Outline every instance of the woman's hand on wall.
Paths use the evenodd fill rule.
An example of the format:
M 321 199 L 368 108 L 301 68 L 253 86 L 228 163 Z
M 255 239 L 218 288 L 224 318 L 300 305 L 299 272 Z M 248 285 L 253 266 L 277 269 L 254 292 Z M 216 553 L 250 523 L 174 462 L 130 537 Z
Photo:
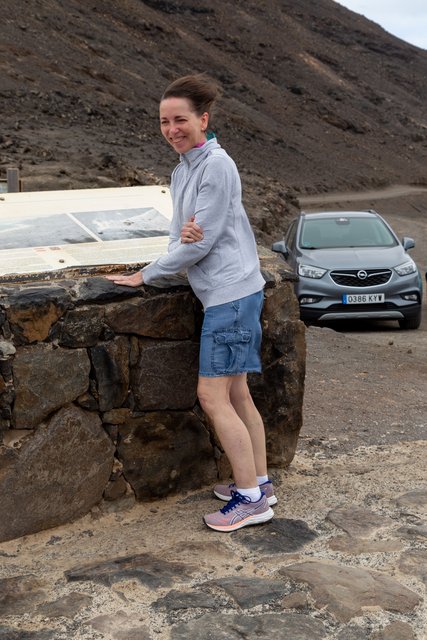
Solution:
M 192 243 L 197 242 L 203 239 L 203 232 L 201 228 L 195 221 L 195 216 L 192 216 L 189 221 L 184 224 L 181 230 L 181 234 L 180 235 L 181 239 L 181 243 Z
M 126 286 L 131 287 L 137 287 L 143 285 L 143 278 L 142 273 L 139 271 L 135 273 L 130 275 L 122 275 L 118 274 L 116 275 L 112 275 L 104 276 L 108 279 L 118 285 Z

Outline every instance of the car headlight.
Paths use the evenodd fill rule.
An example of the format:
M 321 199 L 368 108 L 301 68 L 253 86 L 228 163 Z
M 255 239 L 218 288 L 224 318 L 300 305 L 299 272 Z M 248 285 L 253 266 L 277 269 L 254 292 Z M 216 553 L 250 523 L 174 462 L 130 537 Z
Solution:
M 417 268 L 413 260 L 411 258 L 410 260 L 394 268 L 396 272 L 399 276 L 404 276 L 416 272 Z
M 317 279 L 322 278 L 327 271 L 326 269 L 321 268 L 309 265 L 299 264 L 298 267 L 298 273 L 300 276 Z

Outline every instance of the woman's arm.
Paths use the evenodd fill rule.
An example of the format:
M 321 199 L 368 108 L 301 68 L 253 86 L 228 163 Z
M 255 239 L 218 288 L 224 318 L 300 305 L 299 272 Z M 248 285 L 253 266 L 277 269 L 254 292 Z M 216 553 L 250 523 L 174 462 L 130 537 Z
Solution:
M 176 239 L 176 227 L 174 231 L 173 248 L 169 244 L 169 252 L 143 268 L 142 272 L 138 272 L 130 276 L 106 276 L 117 284 L 136 287 L 162 277 L 178 273 L 202 260 L 210 251 L 214 244 L 221 235 L 225 225 L 229 223 L 228 219 L 230 200 L 235 178 L 235 168 L 228 162 L 224 162 L 223 158 L 215 157 L 205 169 L 196 202 L 195 211 L 191 219 L 183 225 Z
M 144 280 L 148 285 L 151 280 L 177 273 L 195 264 L 204 258 L 221 235 L 225 226 L 228 222 L 231 195 L 235 177 L 232 165 L 219 157 L 214 157 L 205 170 L 201 181 L 194 212 L 195 219 L 193 223 L 189 222 L 184 225 L 182 229 L 187 238 L 187 242 L 182 242 L 172 251 L 143 268 Z M 192 241 L 201 231 L 203 235 L 202 240 Z

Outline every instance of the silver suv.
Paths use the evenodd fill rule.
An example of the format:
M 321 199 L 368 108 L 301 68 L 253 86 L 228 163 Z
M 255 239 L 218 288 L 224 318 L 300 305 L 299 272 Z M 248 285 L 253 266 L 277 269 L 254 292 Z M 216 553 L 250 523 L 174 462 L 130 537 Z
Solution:
M 283 254 L 287 262 L 299 277 L 294 287 L 299 301 L 301 319 L 308 322 L 350 319 L 367 319 L 397 320 L 402 329 L 418 329 L 421 320 L 422 280 L 416 264 L 406 252 L 416 245 L 412 238 L 404 237 L 401 242 L 386 221 L 376 211 L 333 211 L 314 213 L 301 213 L 299 217 L 292 221 L 283 240 L 273 244 L 272 250 Z

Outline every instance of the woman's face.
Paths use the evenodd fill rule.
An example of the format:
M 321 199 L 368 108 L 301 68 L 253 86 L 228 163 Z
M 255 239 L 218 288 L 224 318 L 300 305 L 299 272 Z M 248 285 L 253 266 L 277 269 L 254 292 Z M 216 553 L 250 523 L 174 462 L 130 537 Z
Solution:
M 160 125 L 162 134 L 175 151 L 180 154 L 184 154 L 192 148 L 206 140 L 205 133 L 209 117 L 207 111 L 199 117 L 194 111 L 191 102 L 186 98 L 170 97 L 160 101 Z

